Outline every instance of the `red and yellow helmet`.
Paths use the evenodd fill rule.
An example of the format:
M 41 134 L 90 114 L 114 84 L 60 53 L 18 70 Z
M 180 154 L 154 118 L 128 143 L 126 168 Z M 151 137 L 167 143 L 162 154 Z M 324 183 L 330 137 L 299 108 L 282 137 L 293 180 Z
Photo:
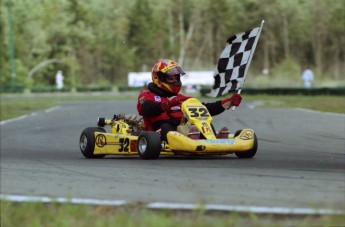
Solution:
M 155 85 L 161 89 L 169 92 L 173 94 L 178 94 L 181 88 L 182 84 L 180 78 L 180 76 L 184 75 L 185 73 L 182 69 L 175 61 L 167 59 L 161 59 L 155 63 L 152 69 L 152 80 Z M 168 78 L 172 76 L 176 76 L 176 80 L 172 82 L 168 82 L 167 79 Z

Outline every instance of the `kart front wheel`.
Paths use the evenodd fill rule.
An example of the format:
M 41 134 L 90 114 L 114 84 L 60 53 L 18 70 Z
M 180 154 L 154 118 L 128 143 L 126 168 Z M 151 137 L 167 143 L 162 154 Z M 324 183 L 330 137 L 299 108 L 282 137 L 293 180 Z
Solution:
M 247 159 L 250 158 L 254 157 L 257 151 L 258 146 L 258 142 L 256 134 L 254 132 L 254 144 L 252 148 L 253 149 L 247 150 L 249 151 L 240 152 L 236 152 L 235 155 L 239 158 Z M 235 135 L 236 136 L 240 134 L 240 132 L 236 132 Z
M 143 159 L 156 159 L 159 157 L 161 150 L 161 141 L 160 137 L 156 132 L 146 131 L 141 133 L 138 139 L 137 148 L 139 156 Z
M 79 146 L 82 153 L 86 158 L 102 158 L 106 155 L 95 155 L 93 154 L 95 145 L 95 137 L 94 133 L 97 132 L 106 132 L 104 128 L 96 127 L 88 127 L 83 130 L 80 137 Z

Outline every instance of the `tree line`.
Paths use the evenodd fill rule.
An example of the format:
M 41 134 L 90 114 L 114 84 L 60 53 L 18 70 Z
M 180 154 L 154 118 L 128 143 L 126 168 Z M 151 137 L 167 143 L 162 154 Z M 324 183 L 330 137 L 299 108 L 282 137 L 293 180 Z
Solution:
M 335 80 L 345 79 L 345 0 L 183 0 L 49 0 L 2 0 L 1 5 L 0 26 L 1 44 L 0 67 L 1 84 L 11 84 L 11 72 L 15 72 L 16 83 L 27 85 L 54 85 L 57 70 L 63 70 L 66 84 L 74 85 L 81 84 L 117 84 L 126 83 L 127 73 L 131 71 L 149 71 L 156 60 L 160 58 L 171 58 L 176 60 L 187 70 L 213 70 L 228 37 L 258 26 L 265 19 L 264 27 L 249 72 L 255 76 L 260 76 L 264 70 L 271 76 L 282 74 L 290 69 L 300 69 L 305 65 L 311 66 L 319 77 L 326 77 Z M 11 59 L 15 67 L 11 69 Z

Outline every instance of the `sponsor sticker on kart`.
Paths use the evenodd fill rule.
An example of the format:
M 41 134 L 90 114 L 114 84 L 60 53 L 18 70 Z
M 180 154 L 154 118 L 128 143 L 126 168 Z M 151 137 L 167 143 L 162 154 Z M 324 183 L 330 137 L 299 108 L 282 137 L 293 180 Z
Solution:
M 242 132 L 240 136 L 241 139 L 245 140 L 249 140 L 253 138 L 253 132 L 249 130 L 246 130 Z
M 105 135 L 101 134 L 98 134 L 95 139 L 95 142 L 98 147 L 104 147 L 106 144 L 106 139 Z
M 213 144 L 234 144 L 234 140 L 232 139 L 218 139 L 216 140 L 205 140 L 206 143 Z

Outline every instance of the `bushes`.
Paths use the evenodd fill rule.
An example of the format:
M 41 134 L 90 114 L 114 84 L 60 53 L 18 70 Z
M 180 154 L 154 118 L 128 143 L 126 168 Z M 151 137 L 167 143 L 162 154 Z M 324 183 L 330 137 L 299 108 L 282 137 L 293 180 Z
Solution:
M 314 88 L 310 89 L 298 88 L 262 88 L 258 89 L 252 88 L 244 88 L 241 93 L 241 94 L 252 95 L 261 95 L 265 94 L 270 95 L 328 95 L 345 96 L 345 87 L 339 87 L 337 88 Z M 210 92 L 211 88 L 212 87 L 205 87 L 200 90 L 200 94 L 203 96 L 207 96 L 205 95 Z
M 125 85 L 121 85 L 118 87 L 118 91 L 120 92 L 131 91 L 138 91 L 138 92 L 144 88 L 142 87 L 132 87 Z
M 242 94 L 253 95 L 261 95 L 265 94 L 270 95 L 326 95 L 345 96 L 345 87 L 339 87 L 335 88 L 313 88 L 309 89 L 299 88 L 245 88 L 242 90 Z M 64 92 L 72 92 L 72 86 L 66 86 L 62 89 L 58 89 L 54 86 L 35 86 L 30 88 L 31 93 L 41 93 Z M 108 92 L 112 91 L 112 86 L 79 86 L 74 90 L 77 92 Z M 24 85 L 8 86 L 0 85 L 0 93 L 23 93 L 25 89 Z M 126 92 L 135 91 L 139 92 L 143 87 L 131 87 L 122 85 L 118 87 L 118 92 Z M 211 86 L 202 86 L 200 90 L 200 95 L 204 97 L 211 91 Z
M 12 86 L 8 85 L 0 85 L 0 93 L 23 93 L 25 88 L 25 86 L 23 85 L 16 85 Z
M 63 87 L 62 89 L 58 89 L 54 86 L 33 86 L 35 87 L 31 87 L 30 91 L 33 93 L 42 93 L 59 92 L 69 92 L 71 91 L 71 87 L 67 86 Z
M 26 88 L 25 86 L 21 85 L 17 85 L 15 86 L 0 86 L 0 93 L 23 93 L 25 89 L 26 89 L 33 93 L 42 93 L 63 92 L 72 92 L 73 88 L 70 86 L 65 86 L 61 89 L 58 89 L 54 86 L 34 86 L 30 88 Z M 78 86 L 74 89 L 78 92 L 101 92 L 112 91 L 112 86 Z
M 112 86 L 78 86 L 76 89 L 77 92 L 99 92 L 112 91 Z
M 248 88 L 243 90 L 243 94 L 256 95 L 260 94 L 275 95 L 331 95 L 344 96 L 345 94 L 345 88 L 314 88 L 310 89 L 298 88 L 277 88 L 257 89 Z

